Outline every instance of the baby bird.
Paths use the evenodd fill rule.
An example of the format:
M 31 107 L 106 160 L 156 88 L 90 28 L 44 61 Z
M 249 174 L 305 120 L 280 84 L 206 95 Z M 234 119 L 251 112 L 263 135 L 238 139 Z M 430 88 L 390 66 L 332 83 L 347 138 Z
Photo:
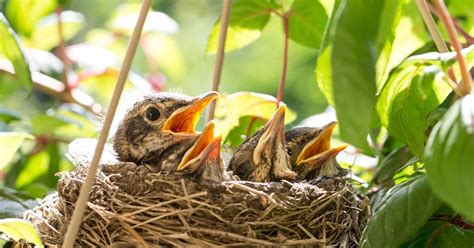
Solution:
M 294 171 L 298 174 L 298 178 L 309 180 L 317 178 L 319 176 L 326 176 L 330 177 L 335 176 L 340 176 L 346 174 L 346 170 L 342 169 L 335 159 L 338 153 L 345 149 L 348 145 L 344 145 L 330 149 L 330 141 L 331 135 L 337 123 L 333 122 L 321 128 L 300 127 L 289 130 L 285 133 L 286 143 L 286 148 L 287 152 L 290 157 L 290 162 Z
M 198 135 L 194 129 L 202 111 L 212 100 L 218 97 L 218 92 L 210 92 L 194 97 L 190 97 L 185 95 L 174 93 L 159 93 L 147 96 L 142 100 L 136 103 L 120 123 L 113 140 L 113 147 L 118 156 L 119 160 L 133 162 L 137 164 L 148 164 L 157 167 L 158 170 L 170 171 L 175 170 L 184 153 L 189 149 Z
M 221 182 L 225 180 L 225 175 L 224 164 L 220 156 L 220 150 L 221 136 L 217 137 L 214 137 L 214 129 L 215 123 L 212 121 L 207 124 L 202 132 L 190 149 L 185 154 L 177 168 L 177 171 L 181 173 L 192 177 L 199 182 L 202 183 Z
M 286 106 L 283 104 L 276 110 L 271 119 L 267 122 L 265 126 L 247 139 L 244 143 L 239 146 L 231 160 L 228 169 L 233 171 L 233 174 L 244 180 L 259 182 L 277 181 L 282 179 L 291 180 L 295 178 L 296 174 L 291 170 L 289 158 L 286 152 L 285 146 L 284 121 Z

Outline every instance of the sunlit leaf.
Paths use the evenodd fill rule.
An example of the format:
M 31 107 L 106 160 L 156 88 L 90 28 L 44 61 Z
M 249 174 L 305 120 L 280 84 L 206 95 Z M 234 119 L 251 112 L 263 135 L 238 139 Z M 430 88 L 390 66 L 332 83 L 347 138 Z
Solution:
M 118 69 L 108 67 L 100 70 L 90 70 L 82 71 L 79 75 L 79 88 L 83 89 L 87 92 L 97 101 L 103 104 L 107 104 L 111 98 L 117 82 L 119 74 Z M 125 85 L 125 89 L 132 89 L 138 92 L 147 93 L 152 93 L 153 91 L 149 83 L 139 75 L 129 71 L 128 79 Z
M 27 36 L 31 34 L 35 27 L 38 21 L 43 17 L 49 14 L 55 10 L 57 5 L 57 0 L 15 0 L 13 1 L 8 1 L 6 8 L 6 14 L 8 19 L 11 23 L 13 27 L 17 32 Z
M 2 169 L 7 165 L 8 165 L 13 158 L 16 152 L 25 139 L 33 139 L 35 138 L 31 135 L 26 133 L 18 132 L 0 132 L 0 157 L 2 158 L 0 161 L 0 169 Z
M 107 26 L 112 30 L 116 32 L 122 33 L 127 35 L 131 35 L 135 27 L 136 22 L 137 22 L 140 9 L 140 3 L 123 3 L 113 12 L 112 17 Z M 175 21 L 165 13 L 150 10 L 145 21 L 143 29 L 143 33 L 154 32 L 158 32 L 170 34 L 176 33 L 180 29 L 176 21 Z
M 320 49 L 321 41 L 323 34 L 328 18 L 324 8 L 319 1 L 315 0 L 297 0 L 291 5 L 289 23 L 289 38 L 303 45 Z
M 54 13 L 40 20 L 32 33 L 31 43 L 34 47 L 45 50 L 49 50 L 57 46 L 60 41 L 58 29 L 58 15 Z M 81 13 L 73 11 L 62 11 L 60 17 L 62 28 L 64 41 L 68 41 L 74 37 L 84 26 L 84 17 Z
M 25 50 L 28 60 L 30 64 L 31 71 L 37 71 L 45 73 L 49 75 L 55 75 L 53 74 L 59 75 L 63 70 L 64 66 L 62 61 L 55 55 L 51 52 L 39 49 L 31 48 Z
M 422 175 L 411 179 L 396 186 L 386 193 L 382 201 L 374 211 L 371 221 L 368 223 L 363 232 L 361 247 L 397 247 L 409 240 L 426 222 L 431 216 L 442 204 L 432 192 L 426 176 Z
M 229 19 L 229 25 L 227 30 L 225 50 L 227 52 L 243 47 L 253 42 L 259 38 L 263 29 L 269 21 L 271 15 L 272 5 L 267 1 L 240 0 L 232 3 L 231 12 Z M 214 25 L 212 29 L 208 40 L 207 53 L 211 54 L 217 52 L 220 29 L 220 18 Z
M 401 63 L 401 62 L 415 51 L 420 48 L 430 39 L 425 29 L 423 20 L 416 5 L 416 1 L 404 0 L 402 4 L 402 7 L 400 19 L 395 29 L 393 42 L 387 42 L 386 46 L 389 51 L 388 60 L 377 65 L 381 68 L 376 68 L 380 71 L 378 76 L 377 87 L 377 92 L 379 92 L 385 84 L 391 70 Z
M 393 73 L 381 93 L 377 103 L 377 110 L 383 124 L 388 130 L 391 135 L 405 142 L 413 153 L 419 157 L 423 154 L 424 145 L 426 138 L 425 130 L 427 125 L 427 117 L 447 96 L 452 91 L 450 87 L 443 77 L 443 72 L 438 68 L 434 66 L 419 64 L 413 64 L 407 67 L 402 67 Z
M 474 95 L 468 95 L 453 104 L 440 122 L 435 127 L 431 133 L 426 146 L 425 153 L 425 158 L 426 168 L 433 191 L 453 209 L 460 212 L 472 221 L 474 218 L 474 183 L 473 179 L 474 173 Z
M 31 223 L 21 219 L 15 219 L 9 218 L 11 219 L 0 219 L 0 232 L 4 233 L 10 238 L 16 241 L 22 240 L 26 240 L 27 242 L 32 243 L 39 247 L 44 247 L 42 242 L 35 228 Z
M 15 74 L 16 79 L 18 83 L 29 90 L 32 88 L 31 72 L 27 63 L 18 38 L 3 15 L 3 13 L 0 13 L 0 37 L 2 37 L 0 43 L 0 59 L 4 56 L 11 62 L 14 68 Z
M 230 146 L 235 147 L 239 146 L 241 144 L 251 135 L 258 129 L 264 126 L 267 120 L 253 116 L 244 116 L 239 119 L 239 125 L 235 127 L 230 131 L 225 140 L 224 143 Z
M 244 116 L 252 116 L 266 120 L 268 120 L 273 114 L 276 108 L 276 100 L 273 96 L 262 94 L 247 92 L 239 92 L 228 95 L 224 95 L 217 101 L 215 114 L 216 120 L 216 134 L 221 134 L 225 140 L 229 132 L 235 127 L 239 125 L 239 119 Z M 290 123 L 296 119 L 296 114 L 288 108 L 286 108 L 285 123 Z
M 325 33 L 325 40 L 322 46 L 322 54 L 318 61 L 317 75 L 319 83 L 329 102 L 335 105 L 341 132 L 341 138 L 361 148 L 368 149 L 367 136 L 371 128 L 374 117 L 374 109 L 376 98 L 376 88 L 378 75 L 383 74 L 390 53 L 394 35 L 394 30 L 399 19 L 401 7 L 401 1 L 352 1 L 342 1 L 333 13 L 334 17 Z

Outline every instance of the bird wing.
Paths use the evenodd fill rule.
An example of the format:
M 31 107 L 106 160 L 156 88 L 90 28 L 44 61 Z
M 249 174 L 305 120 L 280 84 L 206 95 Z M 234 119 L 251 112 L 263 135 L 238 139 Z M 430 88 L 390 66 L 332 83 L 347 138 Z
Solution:
M 85 162 L 90 163 L 94 154 L 97 143 L 97 139 L 85 138 L 80 138 L 72 141 L 68 146 L 68 151 L 66 155 L 69 160 L 76 166 L 80 164 Z M 114 151 L 111 144 L 105 144 L 105 146 L 101 157 L 100 164 L 110 164 L 118 162 Z

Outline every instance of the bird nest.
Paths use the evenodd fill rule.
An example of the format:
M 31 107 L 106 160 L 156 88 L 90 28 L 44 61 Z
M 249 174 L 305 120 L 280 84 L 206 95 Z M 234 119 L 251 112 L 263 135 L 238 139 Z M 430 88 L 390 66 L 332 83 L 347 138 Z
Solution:
M 220 183 L 203 185 L 176 174 L 165 174 L 154 172 L 153 168 L 127 163 L 117 162 L 100 165 L 76 242 L 76 246 L 152 246 L 161 245 L 186 246 L 190 245 L 205 246 L 223 245 L 228 246 L 315 246 L 332 245 L 346 247 L 354 247 L 358 246 L 362 231 L 369 215 L 368 198 L 358 196 L 344 179 L 323 179 L 299 183 L 286 182 L 256 183 L 245 181 L 228 181 Z M 25 218 L 36 225 L 46 246 L 60 246 L 71 218 L 79 192 L 87 174 L 89 162 L 76 163 L 75 171 L 60 174 L 57 192 L 45 198 L 41 204 L 25 214 Z

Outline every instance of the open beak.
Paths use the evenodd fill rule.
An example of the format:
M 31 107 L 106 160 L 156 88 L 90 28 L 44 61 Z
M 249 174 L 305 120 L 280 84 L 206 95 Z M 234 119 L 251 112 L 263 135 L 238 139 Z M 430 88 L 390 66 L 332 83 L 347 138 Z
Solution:
M 220 144 L 222 139 L 221 136 L 214 137 L 214 129 L 215 125 L 213 121 L 212 121 L 207 124 L 197 140 L 189 150 L 185 154 L 183 158 L 178 166 L 177 171 L 188 170 L 192 172 L 197 171 L 200 165 L 202 165 L 205 160 L 214 159 L 220 159 Z
M 262 153 L 267 149 L 274 150 L 273 145 L 277 142 L 281 142 L 284 147 L 284 121 L 285 117 L 286 105 L 282 103 L 274 113 L 272 117 L 267 123 L 265 127 L 265 131 L 260 138 L 256 147 L 253 153 L 253 160 L 255 164 L 259 164 L 261 157 Z
M 300 153 L 295 164 L 299 165 L 312 161 L 326 161 L 331 158 L 335 157 L 340 152 L 348 146 L 346 145 L 334 148 L 330 148 L 330 144 L 331 136 L 337 124 L 336 122 L 332 122 L 324 127 L 321 133 L 313 140 L 306 145 Z
M 210 102 L 218 97 L 219 93 L 213 91 L 197 96 L 190 105 L 181 108 L 175 111 L 165 122 L 161 130 L 175 133 L 186 133 L 184 134 L 194 133 L 194 129 L 200 117 L 200 115 L 205 108 Z

